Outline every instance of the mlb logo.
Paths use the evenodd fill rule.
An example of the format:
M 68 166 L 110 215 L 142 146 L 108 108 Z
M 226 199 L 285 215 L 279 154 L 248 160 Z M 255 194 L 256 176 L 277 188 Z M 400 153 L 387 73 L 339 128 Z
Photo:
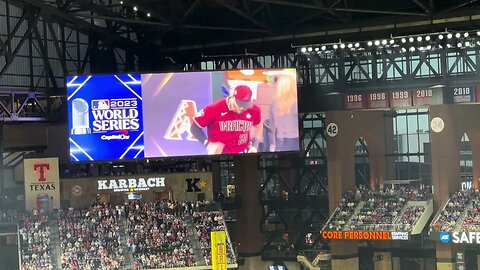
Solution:
M 91 104 L 92 106 L 92 110 L 103 110 L 110 109 L 110 103 L 108 99 L 102 99 L 100 100 L 92 100 Z

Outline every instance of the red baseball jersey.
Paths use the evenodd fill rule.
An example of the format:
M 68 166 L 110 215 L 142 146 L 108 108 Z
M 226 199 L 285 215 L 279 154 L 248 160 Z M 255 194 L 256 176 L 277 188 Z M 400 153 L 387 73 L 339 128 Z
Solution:
M 207 127 L 207 134 L 209 142 L 222 142 L 225 146 L 222 152 L 229 154 L 236 153 L 240 153 L 246 150 L 250 142 L 250 132 L 252 127 L 259 124 L 261 120 L 261 112 L 259 107 L 255 105 L 239 114 L 232 111 L 228 108 L 227 102 L 227 98 L 223 98 L 208 105 L 198 113 L 194 120 L 202 128 Z

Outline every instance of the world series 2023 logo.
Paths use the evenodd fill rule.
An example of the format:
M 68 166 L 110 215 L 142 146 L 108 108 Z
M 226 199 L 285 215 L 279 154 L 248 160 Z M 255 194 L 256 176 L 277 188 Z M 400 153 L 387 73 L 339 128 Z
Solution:
M 140 123 L 138 107 L 138 102 L 136 98 L 125 98 L 121 99 L 99 99 L 91 101 L 92 113 L 94 120 L 92 123 L 94 133 L 103 133 L 108 131 L 129 130 L 138 130 L 140 127 Z

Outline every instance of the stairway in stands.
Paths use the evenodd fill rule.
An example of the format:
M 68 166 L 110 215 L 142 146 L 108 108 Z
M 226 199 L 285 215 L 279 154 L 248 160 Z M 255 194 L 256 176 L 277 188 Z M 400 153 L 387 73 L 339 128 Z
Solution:
M 343 228 L 345 229 L 343 230 L 348 230 L 352 224 L 355 219 L 364 207 L 366 203 L 365 201 L 360 201 L 358 205 L 355 208 L 354 212 L 346 222 Z
M 417 204 L 413 203 L 417 201 L 415 201 L 407 201 L 406 203 L 397 214 L 398 215 L 394 217 L 392 221 L 392 224 L 401 224 L 401 222 L 404 218 L 406 210 L 411 206 L 417 206 Z M 421 206 L 423 206 L 422 204 Z
M 55 217 L 49 220 L 50 239 L 51 255 L 51 256 L 53 268 L 55 270 L 60 270 L 62 269 L 61 264 L 60 248 L 59 233 L 58 221 Z
M 117 220 L 120 230 L 120 244 L 123 250 L 123 254 L 125 259 L 125 265 L 126 269 L 133 269 L 133 256 L 127 244 L 128 239 L 127 238 L 128 233 L 127 232 L 127 223 L 125 219 L 121 217 Z
M 468 215 L 468 211 L 473 209 L 473 203 L 471 200 L 464 208 L 459 217 L 457 220 L 454 230 L 455 231 L 461 231 L 462 226 L 463 227 L 465 220 L 465 219 Z
M 192 246 L 194 252 L 195 258 L 195 260 L 198 266 L 207 265 L 205 264 L 205 260 L 203 257 L 203 253 L 201 248 L 200 241 L 198 238 L 196 231 L 195 224 L 193 218 L 189 216 L 184 219 L 186 220 L 188 227 L 187 225 L 188 232 L 190 236 L 190 243 Z

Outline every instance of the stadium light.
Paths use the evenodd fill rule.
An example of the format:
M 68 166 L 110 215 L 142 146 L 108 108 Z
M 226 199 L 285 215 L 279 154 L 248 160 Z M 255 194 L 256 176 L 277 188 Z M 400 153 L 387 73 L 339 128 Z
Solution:
M 478 30 L 468 31 L 448 32 L 446 29 L 444 32 L 417 34 L 413 35 L 399 36 L 396 37 L 391 35 L 389 38 L 382 39 L 382 38 L 354 42 L 348 43 L 344 43 L 340 40 L 334 43 L 318 44 L 307 45 L 303 47 L 298 46 L 299 53 L 307 53 L 314 51 L 316 52 L 333 50 L 349 48 L 352 51 L 363 50 L 369 47 L 376 46 L 380 46 L 391 49 L 387 52 L 404 52 L 425 51 L 434 49 L 455 48 L 467 48 L 480 46 L 480 29 Z M 146 17 L 150 17 L 150 13 L 148 13 Z M 404 44 L 403 46 L 399 46 L 398 44 Z

